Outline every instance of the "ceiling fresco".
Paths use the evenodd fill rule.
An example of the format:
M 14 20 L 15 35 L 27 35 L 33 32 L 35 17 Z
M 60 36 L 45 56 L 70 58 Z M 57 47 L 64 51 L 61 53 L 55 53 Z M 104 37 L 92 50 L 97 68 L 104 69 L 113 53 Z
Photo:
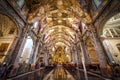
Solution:
M 81 22 L 88 23 L 92 22 L 88 14 L 82 10 L 82 9 L 79 3 L 79 0 L 32 0 L 28 2 L 31 7 L 31 11 L 30 9 L 29 15 L 27 20 L 29 24 L 33 24 L 34 25 L 37 21 L 39 29 L 39 30 L 37 34 L 41 37 L 42 37 L 42 39 L 47 46 L 48 47 L 52 49 L 52 47 L 57 47 L 62 45 L 64 47 L 70 47 L 74 45 L 76 41 L 78 41 L 81 34 L 80 32 Z

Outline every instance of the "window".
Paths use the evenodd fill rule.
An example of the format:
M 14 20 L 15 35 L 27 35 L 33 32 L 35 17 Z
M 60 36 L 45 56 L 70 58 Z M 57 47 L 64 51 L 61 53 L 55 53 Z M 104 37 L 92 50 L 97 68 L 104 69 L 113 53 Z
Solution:
M 17 0 L 17 5 L 22 9 L 24 5 L 25 1 L 26 0 Z
M 32 38 L 29 36 L 27 36 L 27 39 L 25 45 L 23 49 L 23 51 L 21 55 L 22 60 L 21 58 L 20 61 L 21 62 L 25 61 L 27 64 L 29 61 L 31 53 L 32 55 L 33 42 Z
M 103 0 L 93 0 L 93 4 L 97 10 L 101 5 L 102 1 Z

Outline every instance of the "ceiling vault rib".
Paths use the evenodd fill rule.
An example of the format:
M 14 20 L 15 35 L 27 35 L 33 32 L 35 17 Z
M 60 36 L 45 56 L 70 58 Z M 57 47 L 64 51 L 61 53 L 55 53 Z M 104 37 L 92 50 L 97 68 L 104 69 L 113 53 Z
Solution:
M 32 24 L 32 27 L 35 27 L 33 30 L 33 31 L 37 32 L 38 37 L 40 37 L 43 42 L 47 47 L 49 49 L 53 49 L 50 47 L 57 46 L 69 46 L 70 49 L 70 46 L 74 46 L 75 45 L 74 43 L 79 40 L 80 37 L 82 37 L 81 30 L 80 32 L 80 27 L 83 27 L 80 24 L 82 23 L 80 22 L 89 23 L 91 20 L 88 14 L 82 10 L 80 3 L 79 5 L 79 0 L 31 0 L 29 4 L 30 4 L 31 8 L 31 11 L 28 17 L 28 23 Z M 35 26 L 36 24 L 37 23 L 38 23 L 37 27 Z M 38 29 L 40 30 L 37 30 Z

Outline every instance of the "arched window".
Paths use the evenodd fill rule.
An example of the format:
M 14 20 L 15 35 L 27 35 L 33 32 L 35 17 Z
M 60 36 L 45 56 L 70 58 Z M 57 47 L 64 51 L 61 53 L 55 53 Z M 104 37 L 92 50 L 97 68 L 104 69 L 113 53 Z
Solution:
M 24 62 L 24 60 L 27 64 L 28 63 L 30 56 L 32 52 L 33 45 L 33 41 L 30 36 L 28 36 L 26 42 L 22 53 L 20 62 Z

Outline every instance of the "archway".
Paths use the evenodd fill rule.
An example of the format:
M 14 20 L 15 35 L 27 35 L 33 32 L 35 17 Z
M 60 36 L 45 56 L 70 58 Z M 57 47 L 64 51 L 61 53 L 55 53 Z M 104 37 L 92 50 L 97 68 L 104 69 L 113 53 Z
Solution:
M 119 55 L 120 51 L 118 47 L 118 44 L 120 44 L 120 13 L 117 14 L 113 16 L 108 20 L 106 22 L 102 30 L 102 33 L 100 34 L 101 36 L 102 42 L 105 49 L 107 53 L 109 59 L 112 64 L 119 64 L 120 66 L 120 53 Z
M 1 14 L 0 15 L 0 61 L 1 63 L 6 62 L 9 60 L 9 56 L 11 55 L 11 51 L 15 48 L 12 47 L 14 47 L 17 40 L 18 31 L 18 27 L 17 26 L 8 16 Z

